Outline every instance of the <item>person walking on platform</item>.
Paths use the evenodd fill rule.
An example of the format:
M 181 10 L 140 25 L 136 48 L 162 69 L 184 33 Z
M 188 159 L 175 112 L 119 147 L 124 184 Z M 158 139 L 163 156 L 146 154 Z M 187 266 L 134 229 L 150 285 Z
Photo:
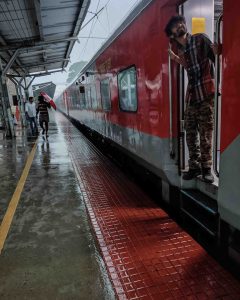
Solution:
M 171 59 L 181 65 L 186 69 L 188 77 L 188 85 L 186 95 L 185 125 L 186 133 L 186 138 L 189 151 L 189 171 L 183 174 L 183 180 L 190 180 L 202 174 L 202 177 L 205 182 L 212 183 L 214 180 L 211 170 L 212 164 L 212 138 L 214 122 L 213 120 L 214 104 L 214 69 L 215 55 L 218 51 L 218 45 L 212 43 L 206 34 L 196 34 L 192 35 L 188 33 L 184 16 L 173 16 L 166 25 L 165 32 L 171 41 L 176 53 L 169 49 L 169 54 Z
M 33 136 L 38 135 L 38 129 L 36 119 L 36 115 L 37 115 L 35 102 L 33 101 L 33 97 L 29 97 L 29 102 L 26 103 L 25 110 L 26 117 L 30 124 L 31 129 L 32 133 Z
M 50 108 L 51 107 L 49 103 L 47 103 L 44 101 L 44 97 L 40 95 L 38 98 L 37 115 L 39 112 L 39 122 L 40 126 L 42 129 L 42 135 L 46 135 L 47 138 L 48 136 L 48 127 L 49 119 L 48 108 Z M 45 124 L 45 128 L 44 126 Z

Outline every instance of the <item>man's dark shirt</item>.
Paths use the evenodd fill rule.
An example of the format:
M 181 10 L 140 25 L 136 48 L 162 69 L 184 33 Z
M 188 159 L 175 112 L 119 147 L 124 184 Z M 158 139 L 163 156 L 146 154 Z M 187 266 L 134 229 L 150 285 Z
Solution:
M 185 63 L 189 81 L 187 91 L 186 97 L 186 101 L 191 104 L 197 103 L 213 98 L 214 94 L 214 79 L 213 64 L 215 60 L 214 54 L 212 48 L 210 47 L 212 43 L 208 37 L 204 34 L 197 34 L 193 35 L 187 34 L 187 42 L 185 46 L 183 46 L 177 43 L 179 57 L 183 59 Z

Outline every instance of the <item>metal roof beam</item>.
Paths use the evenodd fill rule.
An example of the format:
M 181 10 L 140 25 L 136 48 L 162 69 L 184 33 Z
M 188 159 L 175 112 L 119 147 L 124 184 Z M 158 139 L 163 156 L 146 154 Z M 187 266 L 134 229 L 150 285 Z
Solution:
M 39 47 L 41 47 L 45 45 L 60 43 L 65 42 L 74 41 L 78 40 L 78 37 L 76 36 L 72 36 L 72 37 L 61 39 L 49 40 L 47 41 L 33 42 L 32 45 L 27 46 L 23 46 L 19 44 L 14 46 L 0 46 L 0 52 L 3 51 L 15 50 L 19 49 L 22 51 L 33 49 Z
M 18 83 L 18 81 L 13 77 L 6 76 L 10 79 L 8 80 L 11 80 L 16 86 Z
M 65 71 L 65 69 L 58 69 L 60 70 L 52 69 L 54 70 L 50 70 L 47 72 L 40 72 L 30 73 L 29 75 L 25 75 L 25 77 L 30 77 L 34 76 L 37 77 L 50 75 L 54 73 L 61 72 Z M 7 75 L 7 77 L 12 78 L 18 78 L 21 76 L 15 75 Z M 22 82 L 23 77 L 21 80 Z
M 41 12 L 41 7 L 40 0 L 34 0 L 34 2 L 33 0 L 34 4 L 37 20 L 38 26 L 40 37 L 40 38 L 43 42 L 44 38 L 43 31 L 42 21 Z
M 7 46 L 7 44 L 5 40 L 4 40 L 2 36 L 0 36 L 0 43 L 5 46 Z M 12 57 L 13 53 L 13 51 L 9 51 L 11 50 L 7 51 L 10 57 Z M 19 59 L 16 58 L 16 62 L 20 67 L 21 65 L 21 61 L 20 63 Z M 22 70 L 24 73 L 26 71 L 23 67 Z M 0 48 L 1 50 L 1 45 Z
M 16 50 L 11 58 L 2 72 L 2 76 L 5 76 L 7 72 L 11 67 L 14 62 L 19 54 L 19 50 Z
M 30 76 L 37 76 L 35 77 L 39 76 L 43 76 L 50 75 L 53 73 L 62 72 L 64 71 L 64 72 L 67 70 L 60 68 L 62 69 L 55 69 L 47 71 L 48 72 L 31 73 Z M 27 76 L 25 77 L 30 77 L 28 76 Z
M 6 24 L 6 33 L 5 31 L 2 39 L 0 35 L 0 57 L 3 56 L 6 62 L 4 64 L 5 68 L 5 73 L 12 73 L 17 76 L 29 76 L 33 70 L 37 70 L 39 72 L 44 72 L 44 76 L 50 70 L 59 66 L 63 67 L 68 64 L 70 54 L 81 28 L 86 15 L 91 0 L 66 1 L 65 5 L 53 4 L 55 5 L 44 5 L 44 0 L 32 0 L 31 13 L 25 12 L 28 7 L 26 4 L 28 1 L 19 0 L 18 5 L 23 11 L 19 12 L 18 18 L 24 15 L 24 26 L 17 23 L 15 25 L 20 28 L 11 29 L 11 24 Z M 65 15 L 65 11 L 64 6 L 72 9 L 66 10 L 66 17 L 72 17 L 65 22 L 59 22 L 59 15 L 49 11 L 58 7 L 60 12 L 64 11 L 64 17 Z M 54 18 L 46 25 L 46 32 L 44 25 L 44 17 L 50 17 Z M 55 55 L 50 55 L 43 49 L 51 48 L 50 50 L 54 51 Z M 15 15 L 10 15 L 8 20 L 15 22 Z M 9 42 L 4 41 L 6 36 L 10 40 L 14 40 L 17 42 Z M 50 28 L 55 27 L 54 32 L 58 35 L 54 35 Z M 20 1 L 24 1 L 24 6 L 20 6 Z M 19 58 L 14 52 L 19 50 Z M 30 59 L 25 59 L 28 54 Z M 21 38 L 18 37 L 18 32 L 21 36 Z M 63 30 L 61 25 L 65 26 Z M 12 72 L 13 71 L 18 71 L 18 73 Z M 19 10 L 17 7 L 16 12 Z
M 34 78 L 32 78 L 27 86 L 27 90 L 28 89 L 34 80 L 35 78 L 35 76 L 32 77 Z
M 29 51 L 21 53 L 21 56 L 25 56 L 34 55 L 41 54 L 46 52 L 51 53 L 55 52 L 54 50 L 50 49 L 42 49 L 44 50 L 39 50 Z
M 54 73 L 62 72 L 66 70 L 63 69 L 58 69 L 60 70 L 55 70 L 47 72 L 40 73 L 36 73 L 36 76 L 35 73 L 29 76 L 33 76 L 34 75 L 36 77 L 44 76 L 53 74 Z M 25 77 L 30 77 L 28 76 L 27 76 Z
M 27 68 L 31 68 L 41 66 L 43 66 L 55 63 L 61 63 L 65 61 L 69 61 L 69 59 L 63 59 L 59 60 L 55 60 L 51 61 L 43 62 L 39 64 L 25 65 L 23 65 Z
M 38 27 L 39 31 L 40 39 L 42 41 L 44 41 L 43 27 L 41 13 L 41 4 L 40 0 L 34 0 L 34 5 L 37 18 Z M 44 62 L 46 62 L 47 58 L 47 56 L 45 52 L 43 52 L 42 57 Z
M 2 60 L 7 66 L 8 61 L 5 59 L 0 55 L 0 60 Z M 16 70 L 12 68 L 13 71 L 19 75 L 15 75 L 17 76 L 21 76 L 19 72 Z
M 21 83 L 23 79 L 22 77 L 21 80 L 18 81 L 17 78 L 19 77 L 10 76 L 12 75 L 7 75 L 8 78 L 13 82 L 20 86 L 24 89 L 26 88 L 21 84 Z

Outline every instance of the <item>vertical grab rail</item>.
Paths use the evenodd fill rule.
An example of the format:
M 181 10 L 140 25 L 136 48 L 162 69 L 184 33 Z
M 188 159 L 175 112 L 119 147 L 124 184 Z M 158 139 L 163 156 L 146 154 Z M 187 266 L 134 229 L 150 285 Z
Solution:
M 168 54 L 168 62 L 169 80 L 169 116 L 169 126 L 170 124 L 169 131 L 169 147 L 170 157 L 172 158 L 176 157 L 175 156 L 173 145 L 173 135 L 172 112 L 173 108 L 172 97 L 172 74 L 171 70 L 172 68 L 172 64 L 170 54 Z M 171 50 L 171 45 L 169 42 L 169 50 Z
M 184 96 L 185 88 L 184 73 L 184 69 L 180 64 L 179 69 L 179 117 L 180 115 L 179 122 L 179 148 L 180 146 L 179 153 L 180 153 L 179 158 L 179 166 L 180 172 L 185 169 L 185 138 L 184 119 Z
M 219 105 L 218 101 L 219 93 L 220 73 L 220 63 L 219 54 L 216 54 L 215 59 L 215 85 L 214 106 L 214 133 L 213 154 L 213 170 L 217 177 L 219 177 L 218 164 L 218 136 L 219 132 L 218 129 L 219 117 L 218 113 Z M 216 35 L 215 42 L 219 44 L 220 42 L 220 26 L 223 18 L 223 14 L 221 13 L 217 21 L 216 26 Z

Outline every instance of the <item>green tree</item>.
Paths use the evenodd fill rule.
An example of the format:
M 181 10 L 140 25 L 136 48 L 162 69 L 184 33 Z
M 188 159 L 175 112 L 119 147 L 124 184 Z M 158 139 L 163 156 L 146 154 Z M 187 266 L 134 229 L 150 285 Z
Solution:
M 71 83 L 81 70 L 87 62 L 85 61 L 79 61 L 81 62 L 77 62 L 71 65 L 71 68 L 70 66 L 68 76 L 67 80 L 67 83 Z

